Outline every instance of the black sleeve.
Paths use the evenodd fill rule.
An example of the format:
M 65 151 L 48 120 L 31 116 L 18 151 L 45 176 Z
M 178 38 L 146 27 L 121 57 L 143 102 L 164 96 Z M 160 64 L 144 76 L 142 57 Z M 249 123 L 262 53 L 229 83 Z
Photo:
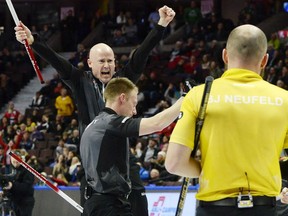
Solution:
M 119 73 L 118 76 L 126 77 L 130 79 L 131 81 L 135 83 L 139 78 L 145 67 L 150 53 L 155 46 L 159 43 L 162 38 L 163 34 L 165 30 L 165 27 L 158 25 L 156 25 L 154 29 L 152 29 L 141 44 L 134 52 L 128 63 L 125 66 Z
M 11 191 L 15 196 L 24 195 L 32 195 L 34 190 L 33 189 L 34 179 L 34 175 L 28 171 L 21 168 L 20 174 L 15 180 L 11 189 Z
M 74 66 L 67 60 L 62 56 L 57 53 L 49 47 L 46 43 L 38 34 L 34 34 L 34 41 L 32 45 L 31 46 L 32 48 L 35 52 L 37 54 L 42 58 L 48 63 L 52 65 L 52 67 L 56 69 L 60 76 L 62 80 L 69 80 L 71 75 L 71 72 Z
M 122 137 L 137 137 L 139 136 L 139 132 L 140 124 L 142 118 L 132 118 L 121 116 L 114 115 L 116 116 L 109 124 L 108 130 L 112 132 L 114 135 Z

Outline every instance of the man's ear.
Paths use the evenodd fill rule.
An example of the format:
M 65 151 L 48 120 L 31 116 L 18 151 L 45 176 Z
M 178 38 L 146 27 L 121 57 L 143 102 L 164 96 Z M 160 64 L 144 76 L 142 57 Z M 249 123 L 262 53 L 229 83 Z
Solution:
M 269 58 L 269 54 L 267 52 L 263 58 L 262 57 L 261 65 L 261 69 L 265 68 L 265 67 L 267 64 Z
M 92 68 L 91 64 L 93 63 L 91 61 L 88 57 L 87 61 L 87 65 L 88 63 L 89 68 Z
M 222 58 L 223 62 L 227 65 L 228 64 L 228 60 L 227 51 L 225 47 L 222 51 Z
M 126 98 L 126 95 L 123 93 L 121 93 L 119 97 L 119 101 L 122 103 L 125 102 Z

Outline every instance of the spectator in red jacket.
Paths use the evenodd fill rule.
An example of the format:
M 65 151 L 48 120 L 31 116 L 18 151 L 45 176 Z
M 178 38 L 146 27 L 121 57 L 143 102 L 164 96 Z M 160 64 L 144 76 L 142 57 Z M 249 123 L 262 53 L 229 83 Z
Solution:
M 10 173 L 11 169 L 11 156 L 9 154 L 12 150 L 17 149 L 18 149 L 18 147 L 22 138 L 22 134 L 18 132 L 17 133 L 14 137 L 14 139 L 12 139 L 7 143 L 4 142 L 3 138 L 2 134 L 3 136 L 2 130 L 0 133 L 0 145 L 4 150 L 4 159 L 3 159 L 5 167 L 5 173 Z
M 14 108 L 14 104 L 11 100 L 8 104 L 8 107 L 5 113 L 4 112 L 4 116 L 9 120 L 9 124 L 11 125 L 19 123 L 18 122 L 19 115 L 22 114 L 19 111 Z

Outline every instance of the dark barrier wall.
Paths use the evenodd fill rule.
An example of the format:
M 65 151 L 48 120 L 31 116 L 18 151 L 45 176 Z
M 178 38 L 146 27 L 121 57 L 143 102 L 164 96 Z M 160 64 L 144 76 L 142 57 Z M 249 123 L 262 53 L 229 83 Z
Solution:
M 33 212 L 33 216 L 50 216 L 63 215 L 76 216 L 80 216 L 81 214 L 77 209 L 70 204 L 63 198 L 58 194 L 51 189 L 45 186 L 41 187 L 35 187 L 35 194 L 34 192 L 35 200 L 35 206 Z M 80 204 L 80 195 L 79 188 L 77 187 L 59 187 L 61 190 L 76 202 Z
M 77 209 L 58 194 L 51 189 L 45 186 L 41 187 L 35 187 L 35 206 L 33 212 L 33 216 L 55 216 L 59 215 L 80 216 L 81 214 Z M 149 206 L 148 206 L 150 214 L 156 214 L 162 213 L 165 215 L 175 215 L 175 213 L 179 197 L 181 186 L 150 186 L 145 188 L 146 189 Z M 183 215 L 188 215 L 192 216 L 195 215 L 196 202 L 195 198 L 195 194 L 197 190 L 197 186 L 190 186 L 188 191 L 187 196 L 184 207 Z M 80 204 L 80 193 L 78 187 L 59 187 L 61 191 L 67 195 L 77 203 Z

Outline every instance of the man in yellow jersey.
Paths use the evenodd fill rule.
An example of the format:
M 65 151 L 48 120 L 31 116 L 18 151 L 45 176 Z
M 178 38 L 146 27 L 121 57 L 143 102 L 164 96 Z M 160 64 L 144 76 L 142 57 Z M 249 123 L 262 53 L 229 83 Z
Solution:
M 249 216 L 253 215 L 270 216 L 277 215 L 276 206 L 276 197 L 281 191 L 281 174 L 279 166 L 279 157 L 283 148 L 288 148 L 288 92 L 263 80 L 259 74 L 266 64 L 268 59 L 267 48 L 267 39 L 264 33 L 254 25 L 242 25 L 234 29 L 230 34 L 222 54 L 223 61 L 227 65 L 227 69 L 222 76 L 213 82 L 211 90 L 204 123 L 200 136 L 201 161 L 199 162 L 190 157 L 194 146 L 195 125 L 203 93 L 204 85 L 196 86 L 186 95 L 181 108 L 181 115 L 171 136 L 165 164 L 167 169 L 171 173 L 192 178 L 199 177 L 199 190 L 196 197 L 199 201 L 195 216 L 221 216 L 225 215 L 234 216 L 242 215 Z M 288 199 L 284 200 L 285 196 L 282 201 L 288 203 Z

